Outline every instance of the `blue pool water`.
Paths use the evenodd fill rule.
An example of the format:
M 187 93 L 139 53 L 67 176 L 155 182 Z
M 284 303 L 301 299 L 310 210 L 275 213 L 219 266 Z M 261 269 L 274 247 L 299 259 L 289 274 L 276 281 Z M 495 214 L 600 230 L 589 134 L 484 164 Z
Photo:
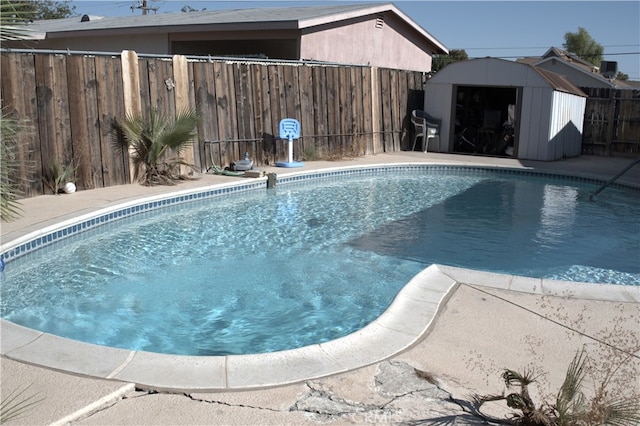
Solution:
M 5 319 L 42 331 L 100 345 L 173 354 L 208 355 L 260 353 L 294 348 L 338 338 L 366 326 L 385 310 L 399 290 L 418 272 L 433 263 L 520 275 L 576 281 L 640 285 L 640 202 L 637 191 L 609 188 L 591 202 L 587 195 L 597 188 L 597 184 L 497 172 L 424 170 L 420 171 L 321 179 L 218 197 L 131 216 L 72 237 L 8 262 L 2 277 L 0 312 Z

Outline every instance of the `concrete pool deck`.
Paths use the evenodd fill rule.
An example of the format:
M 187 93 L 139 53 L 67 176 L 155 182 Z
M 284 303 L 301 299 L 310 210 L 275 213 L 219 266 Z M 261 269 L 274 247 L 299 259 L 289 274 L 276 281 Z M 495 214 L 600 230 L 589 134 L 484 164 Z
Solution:
M 383 372 L 391 369 L 402 376 L 404 364 L 433 374 L 447 391 L 458 398 L 465 398 L 465 392 L 494 393 L 502 391 L 499 378 L 502 367 L 519 368 L 535 363 L 549 370 L 548 385 L 556 389 L 574 352 L 583 345 L 602 345 L 603 326 L 614 324 L 621 333 L 630 333 L 639 341 L 640 287 L 583 285 L 489 274 L 434 265 L 415 278 L 399 295 L 392 307 L 378 321 L 346 338 L 293 351 L 253 356 L 215 357 L 205 361 L 191 357 L 172 357 L 99 348 L 87 350 L 53 337 L 2 322 L 2 399 L 14 390 L 45 397 L 15 423 L 32 424 L 67 423 L 81 419 L 81 424 L 296 424 L 329 420 L 345 423 L 376 421 L 382 423 L 454 416 L 460 421 L 474 421 L 458 404 L 430 409 L 427 399 L 410 407 L 381 387 Z M 204 174 L 201 179 L 169 187 L 119 186 L 61 196 L 44 196 L 23 200 L 24 217 L 14 222 L 2 224 L 2 244 L 56 223 L 137 198 L 244 179 Z M 280 175 L 334 167 L 398 163 L 425 163 L 530 168 L 608 180 L 632 160 L 586 156 L 550 163 L 411 152 L 401 152 L 337 162 L 309 162 L 301 169 L 262 168 Z M 637 186 L 640 182 L 640 167 L 636 166 L 619 180 Z M 144 392 L 146 388 L 169 389 L 180 394 Z M 414 388 L 402 394 L 417 395 Z

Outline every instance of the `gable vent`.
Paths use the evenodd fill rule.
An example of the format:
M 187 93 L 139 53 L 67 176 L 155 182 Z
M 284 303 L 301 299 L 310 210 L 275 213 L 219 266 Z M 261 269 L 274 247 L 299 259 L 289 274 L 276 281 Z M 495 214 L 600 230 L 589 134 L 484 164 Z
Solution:
M 377 17 L 375 23 L 375 28 L 379 29 L 383 28 L 384 24 L 384 17 L 380 15 L 380 16 Z

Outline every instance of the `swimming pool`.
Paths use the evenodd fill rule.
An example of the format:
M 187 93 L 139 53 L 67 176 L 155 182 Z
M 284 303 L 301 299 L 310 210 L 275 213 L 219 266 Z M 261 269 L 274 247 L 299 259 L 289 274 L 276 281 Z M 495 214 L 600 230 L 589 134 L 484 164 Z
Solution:
M 114 217 L 112 222 L 73 235 L 43 249 L 11 260 L 3 277 L 2 317 L 17 323 L 55 334 L 109 346 L 166 353 L 209 355 L 268 352 L 332 340 L 360 329 L 380 314 L 409 279 L 432 262 L 530 276 L 542 276 L 581 281 L 639 284 L 638 262 L 624 262 L 638 256 L 638 236 L 627 230 L 637 229 L 638 206 L 627 191 L 613 187 L 592 203 L 580 195 L 598 187 L 592 182 L 518 174 L 511 172 L 422 166 L 348 171 L 325 175 L 312 182 L 299 175 L 269 191 L 245 189 L 210 198 L 198 197 L 167 208 Z M 607 221 L 620 231 L 619 236 L 602 232 Z M 255 326 L 269 333 L 256 333 Z M 595 222 L 593 214 L 604 215 Z M 574 258 L 559 255 L 571 253 Z

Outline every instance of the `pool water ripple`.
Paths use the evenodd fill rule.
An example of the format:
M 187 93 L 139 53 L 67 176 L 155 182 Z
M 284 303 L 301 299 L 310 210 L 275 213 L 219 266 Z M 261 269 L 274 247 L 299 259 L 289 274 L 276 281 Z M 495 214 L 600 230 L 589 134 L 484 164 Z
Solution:
M 10 321 L 57 335 L 113 347 L 175 354 L 212 355 L 270 352 L 329 341 L 360 329 L 380 315 L 402 287 L 416 274 L 433 263 L 521 275 L 579 281 L 640 285 L 638 222 L 640 203 L 625 191 L 612 188 L 595 202 L 586 202 L 581 194 L 595 185 L 553 179 L 486 173 L 420 171 L 382 174 L 375 177 L 346 177 L 283 185 L 271 190 L 252 191 L 185 204 L 127 219 L 87 233 L 87 238 L 68 239 L 13 261 L 2 276 L 1 316 Z

